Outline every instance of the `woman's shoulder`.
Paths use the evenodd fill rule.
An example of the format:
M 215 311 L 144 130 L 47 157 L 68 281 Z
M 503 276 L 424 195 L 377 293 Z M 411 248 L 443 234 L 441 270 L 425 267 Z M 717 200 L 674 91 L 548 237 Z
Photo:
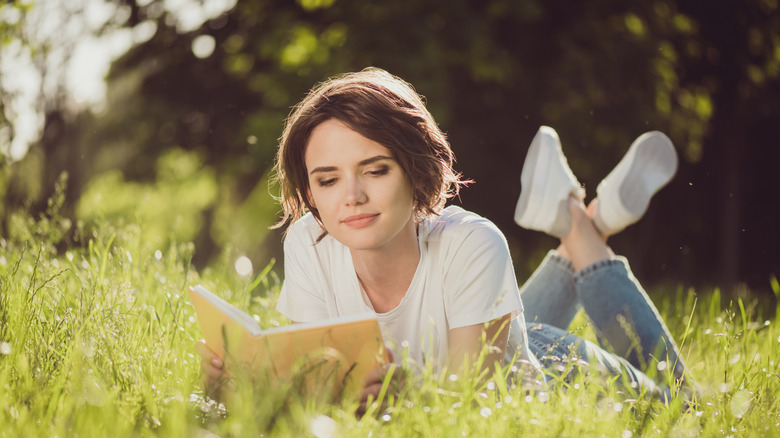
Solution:
M 309 212 L 292 224 L 285 235 L 285 242 L 290 242 L 310 244 L 314 244 L 323 232 L 323 230 L 316 218 Z
M 477 243 L 484 242 L 491 243 L 506 242 L 503 234 L 493 222 L 486 218 L 457 206 L 447 206 L 439 216 L 429 217 L 427 226 L 428 230 L 427 237 L 429 241 L 438 241 L 447 244 L 460 244 L 466 241 Z

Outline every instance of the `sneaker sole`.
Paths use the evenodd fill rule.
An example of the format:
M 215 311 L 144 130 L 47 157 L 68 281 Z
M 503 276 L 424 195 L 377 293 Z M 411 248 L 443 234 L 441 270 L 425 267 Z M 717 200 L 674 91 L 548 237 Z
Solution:
M 540 196 L 538 187 L 544 187 L 544 181 L 546 178 L 546 172 L 536 172 L 537 169 L 547 169 L 547 164 L 550 158 L 547 152 L 540 154 L 542 141 L 537 141 L 536 136 L 540 135 L 545 127 L 541 127 L 532 141 L 526 156 L 521 173 L 521 192 L 516 206 L 514 218 L 516 223 L 523 227 L 527 227 L 533 223 L 533 213 L 527 210 L 531 200 L 537 200 Z M 544 167 L 539 163 L 544 162 Z
M 596 189 L 599 200 L 599 211 L 594 219 L 598 228 L 605 234 L 613 234 L 632 224 L 644 215 L 654 194 L 670 181 L 676 172 L 678 160 L 673 144 L 662 132 L 652 131 L 639 136 L 632 144 L 625 156 L 605 180 L 619 180 L 618 186 L 613 190 L 600 186 Z M 612 218 L 611 224 L 607 224 L 602 218 L 606 216 Z
M 620 200 L 631 215 L 639 217 L 643 216 L 653 195 L 670 181 L 676 172 L 677 168 L 677 156 L 670 140 L 664 134 L 658 135 L 652 132 L 645 134 L 650 138 L 640 140 L 637 145 L 635 154 L 627 175 L 618 191 Z
M 553 217 L 547 217 L 552 212 L 545 212 L 537 210 L 533 211 L 527 209 L 529 205 L 541 204 L 543 199 L 551 196 L 555 196 L 554 187 L 547 183 L 549 176 L 549 162 L 555 159 L 554 155 L 557 151 L 559 142 L 557 134 L 553 129 L 542 125 L 532 141 L 521 172 L 521 193 L 516 206 L 514 219 L 517 224 L 524 228 L 546 232 L 555 236 L 561 237 L 568 233 L 571 226 L 571 219 L 567 213 L 568 205 L 568 200 L 561 201 L 553 213 Z M 551 229 L 545 229 L 542 224 L 548 224 L 553 222 Z M 545 142 L 551 141 L 558 143 L 551 146 Z M 541 135 L 538 141 L 536 137 Z

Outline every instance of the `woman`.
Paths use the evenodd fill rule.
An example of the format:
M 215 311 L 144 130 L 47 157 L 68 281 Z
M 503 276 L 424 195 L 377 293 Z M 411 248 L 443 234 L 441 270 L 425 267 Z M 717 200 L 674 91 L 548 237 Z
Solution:
M 454 157 L 447 141 L 416 92 L 405 81 L 375 68 L 330 79 L 312 90 L 291 113 L 280 141 L 276 167 L 284 213 L 279 225 L 290 223 L 285 240 L 285 279 L 277 308 L 294 322 L 305 322 L 369 311 L 376 313 L 390 352 L 418 363 L 432 363 L 439 370 L 462 372 L 488 346 L 483 368 L 490 370 L 511 360 L 538 368 L 540 363 L 555 369 L 555 362 L 580 356 L 609 371 L 622 374 L 651 391 L 661 392 L 657 385 L 639 370 L 639 360 L 646 360 L 660 338 L 666 350 L 659 352 L 673 359 L 680 378 L 684 370 L 672 340 L 652 305 L 631 275 L 626 262 L 613 256 L 602 235 L 639 218 L 634 205 L 619 211 L 624 215 L 602 213 L 595 202 L 586 212 L 580 187 L 566 164 L 553 130 L 543 127 L 533 141 L 522 173 L 523 187 L 515 217 L 520 225 L 560 235 L 563 244 L 548 256 L 523 289 L 528 313 L 525 317 L 505 237 L 490 221 L 455 206 L 443 206 L 466 182 L 452 168 Z M 643 349 L 634 364 L 631 345 L 623 358 L 564 332 L 580 303 L 586 307 L 593 301 L 588 294 L 591 288 L 604 288 L 617 301 L 628 303 L 633 320 L 652 327 L 638 327 Z M 221 374 L 221 363 L 202 342 L 197 348 L 203 359 L 204 379 L 213 381 Z M 621 341 L 609 319 L 625 311 L 620 306 L 610 315 L 594 315 L 607 321 L 594 324 L 610 343 Z M 377 394 L 383 377 L 379 368 L 366 379 L 363 399 Z M 621 201 L 621 189 L 616 195 L 605 189 L 603 199 Z M 649 172 L 642 166 L 622 174 L 643 175 Z M 653 192 L 665 183 L 657 184 L 645 197 L 644 208 Z M 594 221 L 604 227 L 602 234 L 595 228 Z M 622 176 L 617 185 L 633 179 Z M 611 209 L 615 202 L 600 202 Z

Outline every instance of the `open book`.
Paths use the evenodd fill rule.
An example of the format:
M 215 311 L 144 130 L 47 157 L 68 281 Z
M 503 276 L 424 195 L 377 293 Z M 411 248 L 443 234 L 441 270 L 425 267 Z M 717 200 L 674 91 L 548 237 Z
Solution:
M 309 323 L 294 324 L 263 330 L 251 316 L 211 292 L 201 285 L 189 288 L 191 300 L 195 308 L 201 330 L 209 348 L 222 358 L 228 374 L 233 374 L 237 367 L 247 367 L 254 376 L 265 372 L 271 378 L 279 378 L 296 374 L 311 373 L 306 379 L 309 384 L 327 379 L 335 383 L 330 389 L 349 394 L 358 394 L 363 377 L 378 364 L 386 361 L 387 357 L 376 316 L 372 314 L 361 314 Z

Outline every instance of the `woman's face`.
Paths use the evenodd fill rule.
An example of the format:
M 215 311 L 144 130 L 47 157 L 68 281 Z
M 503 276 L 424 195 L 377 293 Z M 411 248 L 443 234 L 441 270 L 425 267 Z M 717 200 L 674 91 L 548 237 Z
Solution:
M 310 188 L 310 200 L 319 213 L 323 224 L 329 234 L 352 250 L 365 250 L 389 248 L 399 245 L 416 243 L 413 216 L 413 192 L 410 184 L 398 163 L 393 159 L 389 150 L 380 144 L 361 135 L 334 118 L 319 125 L 313 130 L 306 148 L 305 161 Z

